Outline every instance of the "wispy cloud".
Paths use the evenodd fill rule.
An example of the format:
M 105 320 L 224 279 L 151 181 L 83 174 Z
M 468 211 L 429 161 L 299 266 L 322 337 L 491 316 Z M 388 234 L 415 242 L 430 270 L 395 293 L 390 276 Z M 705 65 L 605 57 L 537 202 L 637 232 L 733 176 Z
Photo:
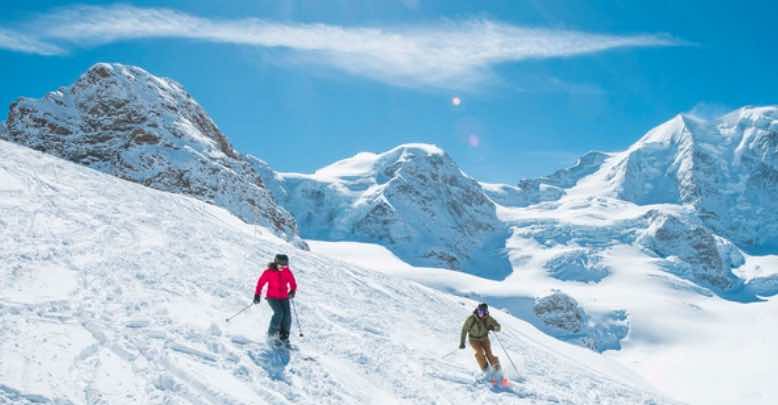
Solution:
M 43 42 L 19 32 L 0 29 L 0 49 L 34 54 L 49 55 L 61 54 L 65 51 L 57 46 Z
M 39 32 L 42 39 L 82 46 L 144 38 L 183 38 L 269 48 L 281 48 L 294 51 L 298 62 L 324 64 L 349 73 L 399 85 L 446 88 L 469 88 L 483 83 L 494 77 L 492 68 L 497 64 L 532 59 L 567 57 L 617 48 L 680 45 L 679 41 L 664 35 L 634 35 L 626 36 L 597 34 L 574 31 L 522 27 L 483 19 L 463 21 L 447 21 L 424 26 L 352 27 L 318 24 L 281 23 L 251 18 L 230 20 L 202 18 L 171 9 L 124 6 L 99 7 L 86 6 L 61 9 L 40 17 L 29 24 L 30 30 Z

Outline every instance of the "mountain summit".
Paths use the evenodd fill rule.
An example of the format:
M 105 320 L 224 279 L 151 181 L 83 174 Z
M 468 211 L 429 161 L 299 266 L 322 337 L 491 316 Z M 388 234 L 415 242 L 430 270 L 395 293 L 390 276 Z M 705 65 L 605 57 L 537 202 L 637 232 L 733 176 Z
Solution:
M 104 172 L 163 191 L 186 194 L 227 209 L 245 221 L 266 226 L 282 237 L 304 245 L 297 235 L 296 223 L 293 217 L 274 202 L 256 170 L 254 160 L 238 153 L 199 104 L 175 81 L 155 76 L 138 67 L 115 64 L 100 63 L 93 66 L 71 86 L 59 88 L 40 99 L 21 98 L 11 105 L 7 121 L 8 132 L 0 135 L 7 139 Z
M 272 179 L 265 179 L 269 183 L 275 181 L 277 186 L 271 186 L 278 200 L 293 213 L 300 223 L 302 235 L 307 238 L 333 240 L 355 240 L 383 244 L 407 261 L 420 266 L 442 267 L 470 272 L 490 278 L 504 278 L 511 270 L 503 250 L 508 231 L 497 217 L 495 204 L 487 197 L 478 182 L 463 173 L 452 159 L 437 146 L 422 144 L 405 144 L 382 153 L 361 153 L 323 168 L 310 175 L 283 173 Z

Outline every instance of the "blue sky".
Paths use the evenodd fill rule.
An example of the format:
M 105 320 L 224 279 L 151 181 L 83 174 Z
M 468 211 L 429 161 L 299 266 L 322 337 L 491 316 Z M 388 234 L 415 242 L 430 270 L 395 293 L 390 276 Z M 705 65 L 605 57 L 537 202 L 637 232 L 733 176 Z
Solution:
M 514 183 L 521 178 L 542 175 L 573 163 L 577 156 L 589 150 L 621 151 L 652 127 L 680 112 L 713 114 L 745 105 L 778 103 L 778 31 L 774 28 L 778 7 L 770 2 L 679 1 L 481 1 L 262 1 L 215 1 L 66 2 L 62 1 L 4 2 L 0 21 L 0 105 L 6 106 L 19 96 L 40 97 L 59 86 L 71 83 L 92 64 L 102 61 L 132 64 L 181 82 L 205 108 L 240 151 L 265 159 L 277 170 L 307 172 L 360 151 L 383 151 L 404 142 L 435 143 L 445 149 L 468 174 L 485 181 Z

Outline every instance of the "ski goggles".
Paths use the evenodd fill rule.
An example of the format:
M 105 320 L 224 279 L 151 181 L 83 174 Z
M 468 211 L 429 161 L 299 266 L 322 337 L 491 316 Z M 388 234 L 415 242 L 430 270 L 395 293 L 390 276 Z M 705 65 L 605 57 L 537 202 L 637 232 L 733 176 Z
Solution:
M 477 309 L 477 314 L 479 317 L 483 317 L 487 315 L 488 314 L 488 310 L 484 309 Z

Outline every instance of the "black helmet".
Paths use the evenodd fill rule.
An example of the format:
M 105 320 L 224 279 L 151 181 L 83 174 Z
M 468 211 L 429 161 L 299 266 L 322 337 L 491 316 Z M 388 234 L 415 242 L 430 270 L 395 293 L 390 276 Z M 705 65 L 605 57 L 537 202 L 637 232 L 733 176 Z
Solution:
M 484 316 L 488 315 L 489 311 L 488 310 L 488 306 L 486 303 L 482 303 L 480 304 L 479 304 L 474 312 L 478 315 L 483 317 Z
M 287 255 L 283 254 L 277 254 L 275 257 L 274 261 L 277 265 L 284 266 L 288 265 L 289 263 L 289 259 Z

